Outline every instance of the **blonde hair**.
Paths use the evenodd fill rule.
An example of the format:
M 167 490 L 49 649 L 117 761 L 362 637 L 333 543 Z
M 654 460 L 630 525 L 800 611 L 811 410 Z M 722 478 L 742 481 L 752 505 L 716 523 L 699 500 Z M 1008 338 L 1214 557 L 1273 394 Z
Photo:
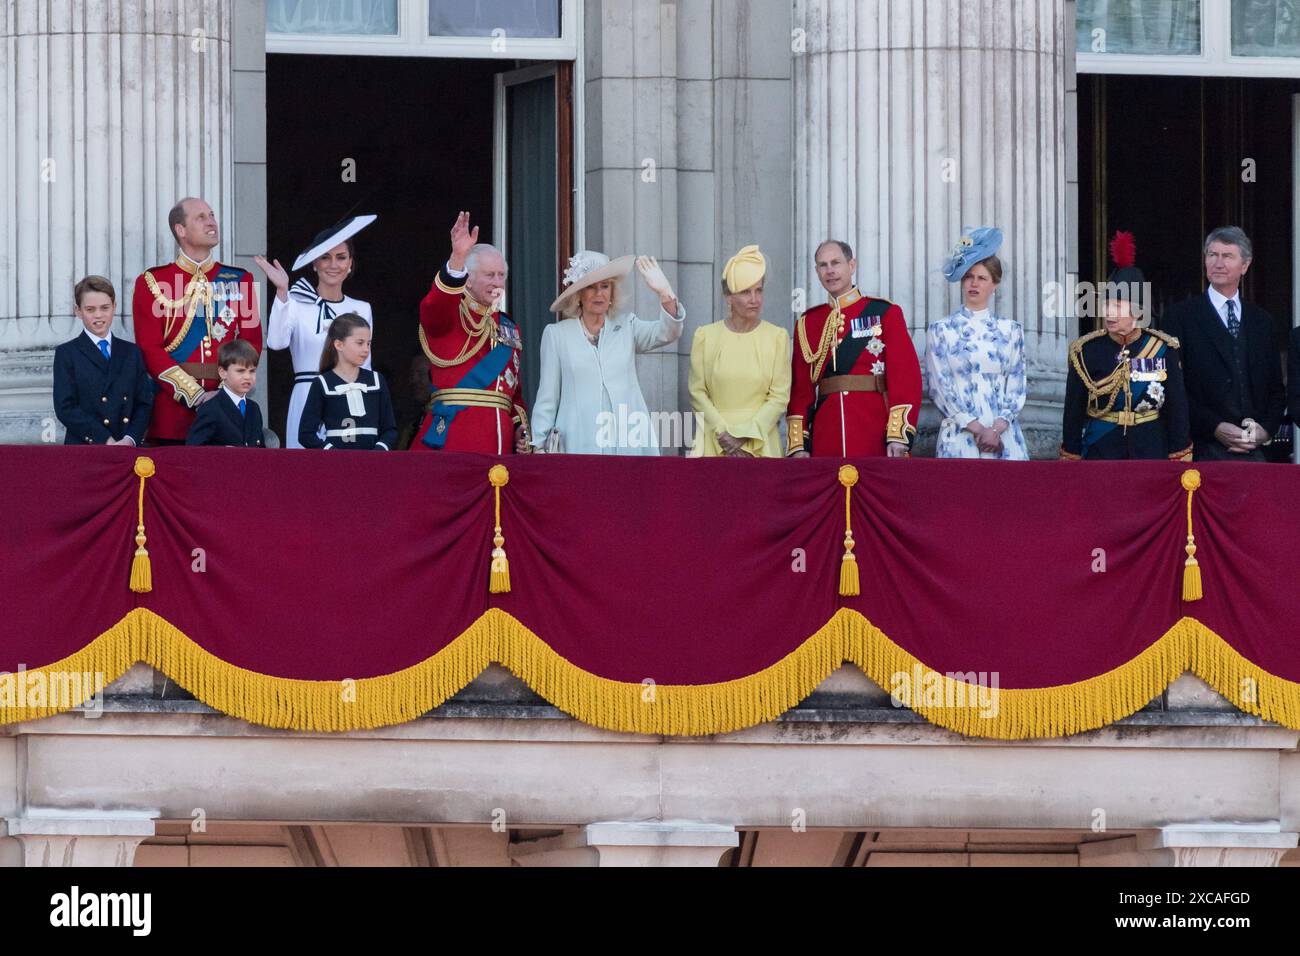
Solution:
M 610 281 L 612 285 L 610 306 L 607 315 L 612 316 L 617 315 L 625 297 L 626 292 L 623 278 L 617 278 L 603 281 Z M 561 310 L 561 319 L 572 319 L 580 317 L 582 308 L 581 303 L 583 292 L 595 286 L 595 283 L 572 295 Z

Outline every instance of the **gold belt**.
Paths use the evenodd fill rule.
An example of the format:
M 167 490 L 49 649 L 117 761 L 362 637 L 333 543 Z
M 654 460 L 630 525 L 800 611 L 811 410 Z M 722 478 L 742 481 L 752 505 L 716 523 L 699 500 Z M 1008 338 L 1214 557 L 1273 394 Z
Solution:
M 442 403 L 461 406 L 495 408 L 508 413 L 513 411 L 513 405 L 510 398 L 503 393 L 484 389 L 460 388 L 449 388 L 436 391 L 431 396 L 428 408 L 431 412 L 435 404 Z
M 1092 417 L 1106 422 L 1127 427 L 1151 422 L 1157 420 L 1159 416 L 1159 410 L 1152 410 L 1144 412 L 1122 411 L 1091 415 Z

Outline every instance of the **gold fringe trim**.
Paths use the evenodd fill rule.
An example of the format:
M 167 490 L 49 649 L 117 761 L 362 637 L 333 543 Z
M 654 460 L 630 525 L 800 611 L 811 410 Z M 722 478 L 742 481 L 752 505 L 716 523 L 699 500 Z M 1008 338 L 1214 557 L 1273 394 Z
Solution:
M 757 673 L 727 682 L 697 685 L 657 685 L 650 674 L 641 684 L 607 680 L 576 667 L 505 611 L 490 609 L 440 652 L 411 667 L 381 677 L 331 681 L 293 680 L 248 671 L 216 658 L 154 612 L 136 608 L 82 650 L 48 666 L 16 675 L 0 675 L 0 724 L 36 719 L 81 706 L 83 697 L 40 706 L 13 706 L 14 680 L 53 682 L 62 674 L 100 674 L 106 686 L 139 660 L 162 672 L 219 712 L 268 727 L 320 732 L 366 729 L 408 722 L 438 706 L 466 686 L 491 662 L 503 664 L 546 700 L 585 723 L 614 731 L 657 735 L 694 736 L 724 733 L 769 721 L 795 706 L 845 661 L 855 664 L 874 682 L 904 700 L 915 696 L 915 710 L 930 722 L 968 736 L 1008 739 L 1059 737 L 1099 728 L 1140 710 L 1189 669 L 1242 711 L 1300 730 L 1300 684 L 1263 672 L 1200 622 L 1185 616 L 1142 653 L 1114 670 L 1077 683 L 1036 689 L 993 689 L 972 695 L 975 686 L 932 671 L 853 610 L 843 609 L 782 660 Z M 924 689 L 910 693 L 918 677 Z

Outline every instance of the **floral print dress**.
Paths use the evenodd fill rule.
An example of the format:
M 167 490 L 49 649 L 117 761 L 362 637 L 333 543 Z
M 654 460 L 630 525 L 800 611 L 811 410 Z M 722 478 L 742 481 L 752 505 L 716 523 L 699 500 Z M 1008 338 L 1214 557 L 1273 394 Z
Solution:
M 1025 461 L 1029 455 L 1018 419 L 1026 401 L 1026 382 L 1023 329 L 1015 320 L 994 316 L 987 309 L 976 313 L 964 307 L 930 326 L 927 332 L 927 364 L 931 397 L 943 417 L 938 433 L 937 458 L 996 458 Z M 1002 437 L 1001 453 L 980 452 L 973 434 L 965 429 L 974 419 L 990 428 L 999 417 L 1010 425 Z

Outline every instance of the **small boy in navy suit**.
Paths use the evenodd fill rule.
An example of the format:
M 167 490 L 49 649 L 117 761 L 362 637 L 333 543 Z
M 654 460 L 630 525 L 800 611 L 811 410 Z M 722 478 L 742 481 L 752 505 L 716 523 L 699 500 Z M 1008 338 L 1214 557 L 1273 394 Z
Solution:
M 186 445 L 209 445 L 251 447 L 264 447 L 262 418 L 259 407 L 247 397 L 255 385 L 259 356 L 255 347 L 245 339 L 239 338 L 222 344 L 218 351 L 219 375 L 222 387 L 201 403 L 186 440 Z
M 56 415 L 66 428 L 65 444 L 142 445 L 153 408 L 155 386 L 143 362 L 142 354 L 136 344 L 111 334 L 116 304 L 115 288 L 107 278 L 91 274 L 78 282 L 74 289 L 75 313 L 84 325 L 84 331 L 56 348 L 53 363 L 53 394 Z

